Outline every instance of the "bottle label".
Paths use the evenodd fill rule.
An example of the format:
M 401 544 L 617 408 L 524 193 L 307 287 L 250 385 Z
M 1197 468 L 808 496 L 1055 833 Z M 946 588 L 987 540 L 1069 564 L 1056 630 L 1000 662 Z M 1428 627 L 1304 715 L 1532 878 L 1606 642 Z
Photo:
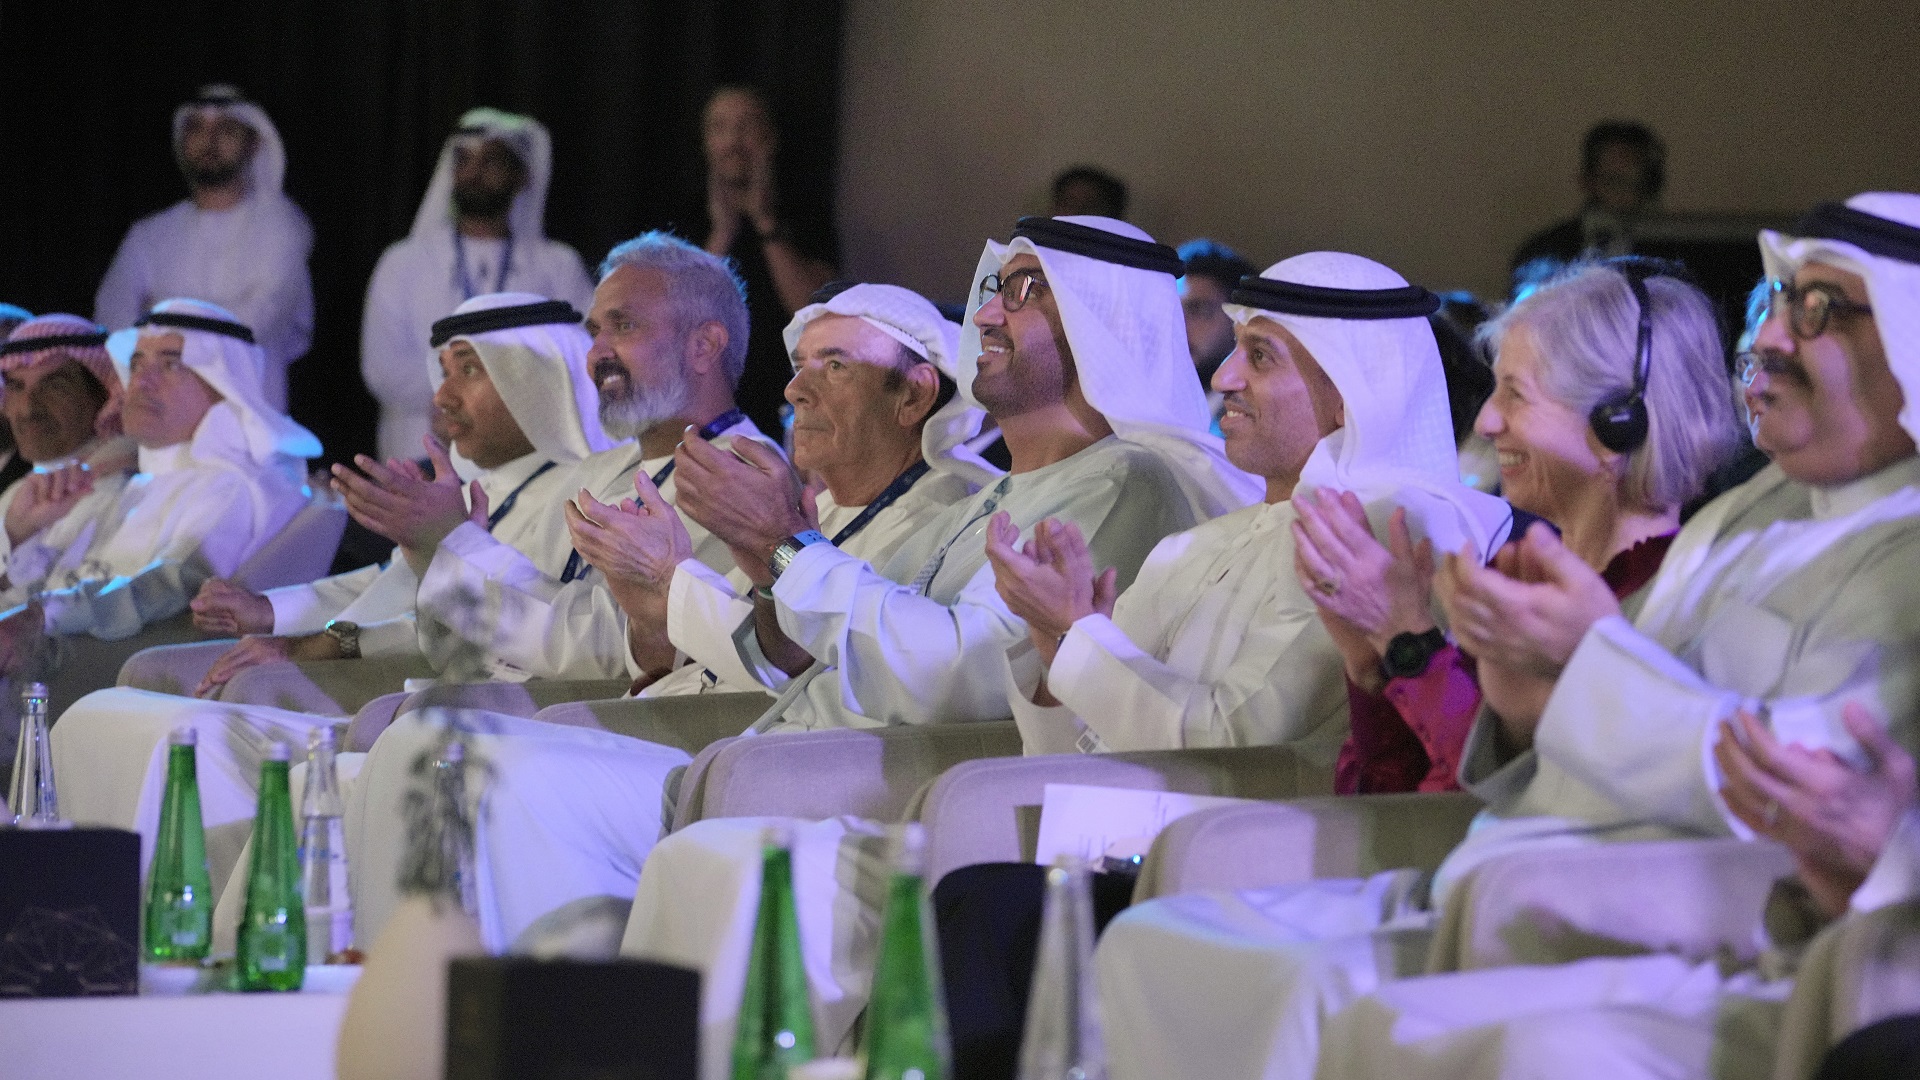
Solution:
M 287 970 L 289 965 L 289 942 L 287 933 L 281 929 L 273 927 L 264 927 L 254 931 L 251 940 L 251 951 L 258 969 L 265 972 L 279 972 Z

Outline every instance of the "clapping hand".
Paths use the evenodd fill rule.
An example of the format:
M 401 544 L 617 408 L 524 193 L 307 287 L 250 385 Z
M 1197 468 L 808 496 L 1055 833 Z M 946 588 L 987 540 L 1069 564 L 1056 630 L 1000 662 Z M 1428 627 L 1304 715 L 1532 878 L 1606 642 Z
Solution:
M 677 565 L 693 556 L 690 536 L 676 509 L 662 498 L 658 489 L 643 471 L 634 476 L 637 499 L 624 499 L 615 504 L 602 503 L 584 489 L 564 509 L 568 529 L 576 549 L 612 583 L 666 594 Z
M 989 520 L 985 550 L 994 570 L 996 590 L 1012 612 L 1026 622 L 1032 639 L 1044 662 L 1051 665 L 1061 637 L 1081 618 L 1096 612 L 1111 616 L 1116 598 L 1116 572 L 1112 567 L 1095 576 L 1091 554 L 1079 529 L 1072 523 L 1047 518 L 1036 525 L 1032 537 L 1024 547 L 1019 546 L 1019 529 L 1004 510 Z
M 1480 660 L 1550 678 L 1556 678 L 1590 628 L 1602 619 L 1620 614 L 1619 602 L 1603 578 L 1568 549 L 1544 524 L 1535 524 L 1520 541 L 1502 548 L 1491 565 L 1482 566 L 1469 547 L 1447 556 L 1434 581 L 1452 632 L 1461 648 Z
M 1915 760 L 1891 738 L 1884 726 L 1862 705 L 1847 703 L 1841 720 L 1867 757 L 1866 769 L 1856 768 L 1826 749 L 1817 750 L 1779 741 L 1767 725 L 1743 709 L 1722 724 L 1713 752 L 1722 778 L 1721 796 L 1732 813 L 1757 833 L 1780 842 L 1794 854 L 1803 883 L 1823 909 L 1834 917 L 1844 913 L 1852 896 L 1884 849 L 1903 815 L 1916 804 Z
M 333 489 L 342 495 L 352 518 L 401 547 L 411 562 L 418 556 L 429 556 L 444 537 L 463 522 L 475 521 L 485 527 L 488 506 L 477 481 L 471 486 L 472 506 L 444 447 L 430 437 L 423 440 L 435 471 L 430 481 L 414 462 L 394 460 L 383 464 L 363 454 L 355 457 L 358 473 L 343 464 L 333 465 Z
M 1423 633 L 1435 627 L 1430 608 L 1435 564 L 1431 541 L 1413 542 L 1404 508 L 1395 508 L 1389 523 L 1389 546 L 1383 546 L 1374 537 L 1362 503 L 1353 493 L 1318 490 L 1293 498 L 1297 519 L 1292 526 L 1295 572 L 1302 587 L 1318 607 L 1323 622 L 1345 661 L 1348 677 L 1359 686 L 1377 692 L 1386 682 L 1379 665 L 1389 642 L 1400 633 Z
M 817 527 L 817 512 L 813 511 L 800 478 L 777 451 L 755 440 L 736 438 L 723 447 L 695 437 L 684 440 L 675 452 L 678 508 L 726 544 L 754 584 L 764 587 L 773 582 L 768 563 L 775 549 L 789 537 Z

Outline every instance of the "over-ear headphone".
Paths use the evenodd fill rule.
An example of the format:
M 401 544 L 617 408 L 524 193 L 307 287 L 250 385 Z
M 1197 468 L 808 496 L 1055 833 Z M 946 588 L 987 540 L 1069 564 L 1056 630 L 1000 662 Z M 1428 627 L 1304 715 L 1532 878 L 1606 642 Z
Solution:
M 1606 448 L 1620 454 L 1630 453 L 1644 444 L 1649 434 L 1649 420 L 1645 400 L 1645 392 L 1650 371 L 1652 330 L 1651 300 L 1645 282 L 1649 277 L 1662 276 L 1691 281 L 1684 268 L 1670 261 L 1638 256 L 1622 256 L 1606 260 L 1604 264 L 1620 272 L 1634 295 L 1638 310 L 1638 326 L 1634 382 L 1629 392 L 1607 398 L 1595 406 L 1589 414 L 1590 425 L 1598 441 Z

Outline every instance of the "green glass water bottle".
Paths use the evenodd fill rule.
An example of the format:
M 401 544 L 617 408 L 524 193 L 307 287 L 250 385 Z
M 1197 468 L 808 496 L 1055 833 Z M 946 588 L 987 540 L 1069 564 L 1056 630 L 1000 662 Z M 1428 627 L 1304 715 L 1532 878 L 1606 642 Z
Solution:
M 923 884 L 925 868 L 924 833 L 918 824 L 908 824 L 895 833 L 895 858 L 882 923 L 882 934 L 865 1022 L 864 1053 L 866 1080 L 946 1080 L 951 1071 L 945 1000 L 931 911 Z
M 300 869 L 289 787 L 289 751 L 284 743 L 275 743 L 262 767 L 244 911 L 238 931 L 237 980 L 239 990 L 298 990 L 303 982 L 306 963 L 306 923 L 304 902 L 300 887 Z
M 803 964 L 795 903 L 790 832 L 770 828 L 763 851 L 760 900 L 732 1057 L 731 1080 L 785 1080 L 791 1067 L 812 1060 L 815 1042 L 807 979 Z
M 212 914 L 216 899 L 211 888 L 197 778 L 195 729 L 183 726 L 172 732 L 169 741 L 167 779 L 153 857 L 149 870 L 143 924 L 144 960 L 161 963 L 198 962 L 205 958 L 210 947 Z

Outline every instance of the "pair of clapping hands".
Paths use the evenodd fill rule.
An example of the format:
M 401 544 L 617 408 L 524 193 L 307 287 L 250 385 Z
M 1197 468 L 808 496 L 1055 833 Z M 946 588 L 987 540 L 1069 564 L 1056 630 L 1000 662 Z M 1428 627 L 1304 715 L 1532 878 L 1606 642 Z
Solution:
M 693 555 L 691 539 L 679 513 L 687 515 L 728 546 L 740 568 L 756 586 L 767 587 L 773 582 L 769 561 L 775 549 L 789 537 L 817 527 L 818 513 L 814 495 L 777 451 L 753 439 L 735 438 L 720 446 L 694 436 L 690 433 L 675 450 L 676 505 L 667 503 L 645 472 L 635 475 L 636 498 L 605 504 L 583 489 L 564 509 L 574 547 L 605 576 L 631 617 L 637 605 L 653 613 L 664 624 L 665 599 L 676 567 Z
M 1363 505 L 1353 493 L 1320 489 L 1294 496 L 1295 570 L 1303 589 L 1312 597 L 1356 684 L 1376 692 L 1385 684 L 1380 664 L 1388 643 L 1400 633 L 1420 633 L 1433 629 L 1432 604 L 1436 594 L 1458 647 L 1477 659 L 1482 695 L 1503 721 L 1503 730 L 1522 746 L 1529 744 L 1556 678 L 1592 625 L 1621 611 L 1617 600 L 1602 576 L 1563 545 L 1550 528 L 1538 523 L 1484 565 L 1470 546 L 1436 559 L 1430 541 L 1413 542 L 1404 509 L 1393 510 L 1386 545 L 1375 538 Z

